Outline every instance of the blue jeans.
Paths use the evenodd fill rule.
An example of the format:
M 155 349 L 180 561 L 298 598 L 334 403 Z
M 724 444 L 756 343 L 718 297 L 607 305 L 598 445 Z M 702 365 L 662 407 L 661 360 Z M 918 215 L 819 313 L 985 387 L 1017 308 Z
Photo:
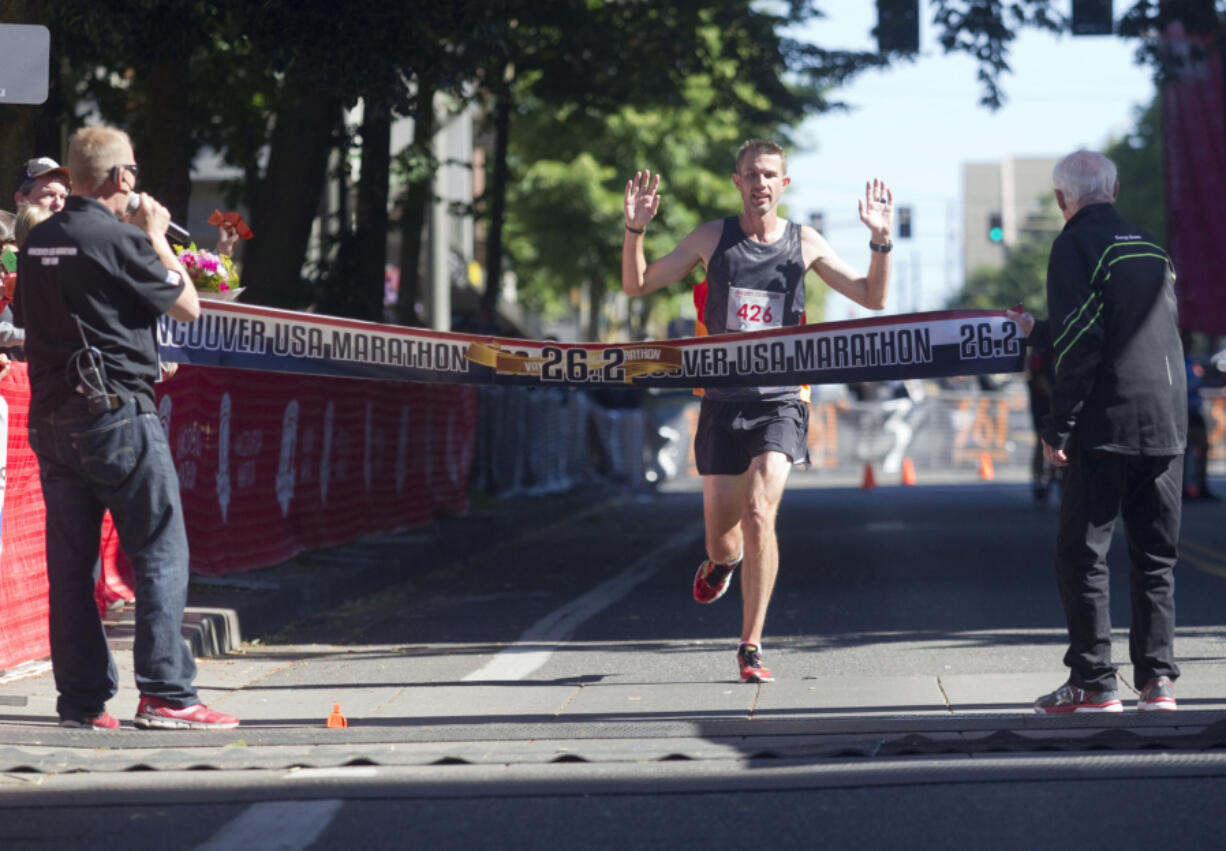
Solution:
M 96 415 L 89 413 L 84 398 L 74 398 L 52 413 L 29 421 L 29 442 L 38 458 L 46 512 L 47 569 L 50 595 L 50 637 L 53 668 L 58 694 L 57 709 L 61 718 L 85 719 L 99 714 L 118 689 L 118 677 L 93 592 L 100 572 L 99 541 L 104 510 L 110 510 L 122 548 L 131 561 L 136 579 L 135 680 L 141 694 L 155 696 L 181 708 L 198 702 L 194 688 L 195 662 L 181 632 L 188 582 L 188 548 L 178 481 L 167 441 L 155 414 L 141 412 L 135 399 L 114 411 Z

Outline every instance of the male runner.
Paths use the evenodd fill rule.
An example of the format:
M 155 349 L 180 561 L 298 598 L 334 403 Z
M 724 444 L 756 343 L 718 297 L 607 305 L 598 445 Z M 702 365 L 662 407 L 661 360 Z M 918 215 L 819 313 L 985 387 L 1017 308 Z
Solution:
M 743 199 L 741 215 L 708 222 L 687 235 L 672 252 L 648 266 L 643 252 L 644 230 L 659 209 L 659 176 L 640 170 L 626 185 L 624 206 L 623 289 L 629 296 L 641 296 L 683 279 L 701 262 L 710 287 L 701 319 L 711 333 L 754 331 L 797 325 L 804 321 L 804 276 L 811 268 L 829 286 L 863 306 L 878 311 L 885 306 L 891 252 L 892 194 L 882 180 L 872 179 L 859 206 L 860 219 L 870 230 L 871 261 L 867 275 L 861 275 L 838 257 L 817 230 L 780 218 L 777 206 L 788 183 L 785 151 L 774 141 L 754 139 L 741 146 L 732 178 Z M 707 559 L 700 565 L 692 586 L 696 601 L 709 604 L 725 594 L 734 570 L 742 566 L 743 627 L 738 651 L 741 682 L 772 681 L 772 672 L 762 665 L 761 652 L 764 621 L 779 566 L 775 519 L 791 464 L 805 458 L 809 410 L 799 387 L 793 387 L 708 388 L 703 399 L 695 440 L 695 455 L 703 483 Z

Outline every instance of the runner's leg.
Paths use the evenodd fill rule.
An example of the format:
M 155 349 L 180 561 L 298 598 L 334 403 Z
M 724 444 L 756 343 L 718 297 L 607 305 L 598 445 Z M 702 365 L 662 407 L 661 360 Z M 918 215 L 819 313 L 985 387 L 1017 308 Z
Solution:
M 767 611 L 778 571 L 779 559 L 775 525 L 777 513 L 791 465 L 789 458 L 782 452 L 768 451 L 753 458 L 743 479 L 741 513 L 741 526 L 744 542 L 744 561 L 742 566 L 741 587 L 743 603 L 743 623 L 742 642 L 760 645 Z
M 719 564 L 730 564 L 740 558 L 743 549 L 741 518 L 749 476 L 748 472 L 740 475 L 708 475 L 703 477 L 704 511 L 706 552 L 711 560 Z

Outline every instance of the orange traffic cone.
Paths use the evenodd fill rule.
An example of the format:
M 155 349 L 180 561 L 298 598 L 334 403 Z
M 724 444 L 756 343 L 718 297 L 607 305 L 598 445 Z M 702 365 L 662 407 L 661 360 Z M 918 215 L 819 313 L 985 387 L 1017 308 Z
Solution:
M 905 486 L 914 486 L 916 483 L 916 478 L 914 466 L 912 460 L 908 457 L 904 457 L 902 464 L 902 484 Z
M 862 485 L 862 489 L 870 490 L 876 487 L 875 479 L 871 464 L 872 463 L 866 463 Z
M 992 460 L 989 453 L 985 452 L 980 455 L 979 473 L 980 478 L 986 481 L 990 481 L 994 479 L 994 469 Z
M 333 712 L 327 717 L 326 724 L 326 728 L 347 728 L 348 725 L 346 717 L 340 712 L 339 703 L 334 703 Z

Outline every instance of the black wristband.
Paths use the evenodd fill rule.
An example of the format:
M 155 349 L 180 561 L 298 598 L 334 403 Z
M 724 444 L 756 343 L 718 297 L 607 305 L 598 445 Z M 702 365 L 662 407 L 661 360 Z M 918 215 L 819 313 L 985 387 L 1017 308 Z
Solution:
M 869 245 L 870 249 L 875 252 L 885 254 L 890 252 L 893 248 L 893 244 L 891 240 L 889 240 L 883 245 L 876 244 L 870 240 Z
M 636 229 L 626 225 L 625 227 L 627 231 L 636 234 L 642 234 L 645 232 L 645 228 Z

